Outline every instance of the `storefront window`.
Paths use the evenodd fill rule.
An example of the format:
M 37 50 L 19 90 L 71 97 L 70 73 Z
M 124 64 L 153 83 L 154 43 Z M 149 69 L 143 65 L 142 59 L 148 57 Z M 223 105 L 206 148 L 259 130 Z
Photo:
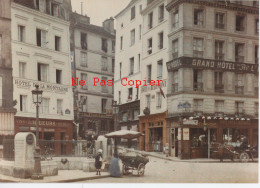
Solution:
M 207 139 L 206 132 L 202 129 L 190 129 L 191 131 L 191 146 L 192 148 L 197 147 L 202 147 L 207 146 Z
M 224 143 L 233 142 L 241 142 L 241 138 L 244 136 L 248 138 L 248 129 L 223 129 L 223 141 Z

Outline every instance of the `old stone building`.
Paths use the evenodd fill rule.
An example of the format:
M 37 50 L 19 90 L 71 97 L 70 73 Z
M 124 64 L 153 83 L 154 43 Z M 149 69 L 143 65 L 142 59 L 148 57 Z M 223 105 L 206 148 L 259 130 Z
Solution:
M 251 146 L 258 145 L 258 47 L 259 23 L 258 14 L 259 8 L 258 1 L 220 1 L 172 0 L 167 6 L 170 16 L 168 41 L 169 45 L 169 62 L 167 62 L 168 76 L 168 82 L 167 101 L 168 109 L 167 128 L 168 136 L 166 141 L 170 143 L 171 153 L 172 156 L 178 156 L 182 158 L 193 158 L 214 157 L 210 150 L 210 144 L 213 142 L 223 143 L 228 142 L 237 142 L 243 135 L 247 137 Z
M 112 83 L 115 63 L 114 52 L 115 54 L 115 40 L 114 19 L 110 18 L 104 21 L 102 27 L 90 24 L 90 18 L 73 12 L 71 19 L 71 50 L 73 70 L 72 69 L 73 79 L 83 80 L 86 82 L 83 86 L 74 84 L 74 99 L 75 121 L 79 126 L 79 135 L 83 138 L 100 135 L 114 130 L 114 124 L 112 112 L 113 94 L 113 86 L 107 82 Z

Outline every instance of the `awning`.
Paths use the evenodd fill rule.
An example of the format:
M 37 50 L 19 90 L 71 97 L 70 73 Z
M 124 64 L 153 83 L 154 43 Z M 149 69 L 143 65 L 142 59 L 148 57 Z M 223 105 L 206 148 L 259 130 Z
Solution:
M 6 112 L 0 112 L 0 135 L 6 135 L 4 136 L 10 135 L 14 135 L 14 113 Z

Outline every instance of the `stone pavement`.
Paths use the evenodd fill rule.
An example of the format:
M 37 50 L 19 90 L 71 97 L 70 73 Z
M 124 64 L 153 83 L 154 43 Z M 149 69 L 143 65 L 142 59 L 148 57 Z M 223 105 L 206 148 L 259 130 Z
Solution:
M 97 175 L 96 176 L 96 172 L 84 172 L 81 170 L 59 170 L 57 176 L 52 176 L 44 177 L 44 179 L 42 180 L 38 180 L 24 179 L 16 178 L 9 176 L 1 175 L 0 173 L 0 182 L 6 182 L 25 183 L 57 183 L 74 182 L 88 180 L 96 179 L 105 178 L 110 176 L 108 172 L 101 172 L 101 176 Z

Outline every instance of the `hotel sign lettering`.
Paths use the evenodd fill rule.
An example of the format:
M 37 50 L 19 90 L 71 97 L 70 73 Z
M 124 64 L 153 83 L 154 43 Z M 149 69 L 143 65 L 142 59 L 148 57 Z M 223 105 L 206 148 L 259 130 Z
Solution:
M 225 61 L 213 60 L 209 59 L 195 58 L 186 57 L 183 57 L 176 59 L 167 63 L 167 67 L 168 71 L 170 71 L 178 69 L 184 67 L 207 69 L 221 70 L 224 71 L 241 72 L 254 73 L 258 73 L 258 65 L 254 64 L 241 63 Z
M 27 125 L 36 126 L 36 120 L 29 120 L 17 119 L 16 121 L 16 125 Z M 56 126 L 56 122 L 54 121 L 43 120 L 39 120 L 39 126 Z

